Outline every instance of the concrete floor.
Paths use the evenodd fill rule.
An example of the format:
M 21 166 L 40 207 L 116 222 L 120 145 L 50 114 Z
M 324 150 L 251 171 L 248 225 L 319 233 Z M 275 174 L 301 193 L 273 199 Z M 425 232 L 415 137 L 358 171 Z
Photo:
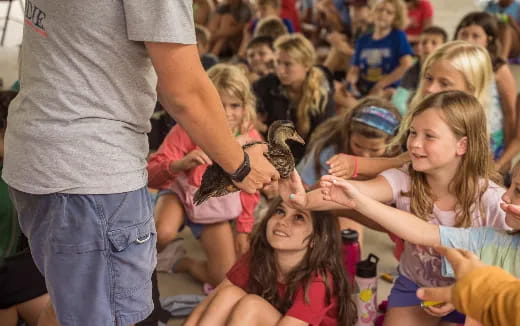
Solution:
M 446 29 L 451 38 L 454 30 L 459 20 L 467 13 L 478 9 L 477 0 L 457 0 L 453 1 L 443 0 L 430 0 L 434 6 L 435 12 L 434 24 L 438 25 Z M 365 235 L 363 253 L 363 257 L 367 257 L 369 253 L 373 253 L 380 257 L 378 268 L 379 273 L 383 273 L 388 272 L 392 273 L 396 271 L 397 262 L 392 253 L 393 248 L 393 244 L 387 235 L 367 229 Z M 168 296 L 187 293 L 202 294 L 202 290 L 201 285 L 185 274 L 159 274 L 159 281 L 161 296 Z M 204 255 L 199 244 L 194 240 L 189 231 L 183 231 L 182 236 L 186 239 L 185 246 L 189 254 L 194 256 L 203 257 Z M 391 284 L 379 279 L 378 286 L 378 302 L 386 299 L 391 288 Z M 520 82 L 520 67 L 512 67 L 517 83 Z M 173 319 L 169 321 L 168 326 L 181 325 L 184 319 Z

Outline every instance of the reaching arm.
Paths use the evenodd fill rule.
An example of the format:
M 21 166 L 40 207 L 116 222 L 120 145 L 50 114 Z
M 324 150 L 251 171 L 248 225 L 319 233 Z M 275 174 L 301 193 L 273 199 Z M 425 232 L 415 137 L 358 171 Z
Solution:
M 509 144 L 514 135 L 516 120 L 515 112 L 516 100 L 516 82 L 507 64 L 504 64 L 496 73 L 496 77 L 497 89 L 499 94 L 501 107 L 502 108 L 504 125 L 504 133 L 506 144 Z
M 336 178 L 332 176 L 324 176 L 322 179 L 322 186 L 323 200 L 332 201 L 343 206 L 352 208 L 380 225 L 388 231 L 409 242 L 420 245 L 431 246 L 440 245 L 440 235 L 438 226 L 422 220 L 414 215 L 383 204 L 362 193 L 362 190 L 356 188 L 357 183 L 347 181 Z
M 208 156 L 215 161 L 228 173 L 233 173 L 244 163 L 244 153 L 240 145 L 234 138 L 228 126 L 220 98 L 216 90 L 203 69 L 200 61 L 196 45 L 189 45 L 170 43 L 161 43 L 147 42 L 146 47 L 158 76 L 158 91 L 161 101 L 167 112 L 171 114 L 187 132 L 195 143 L 199 145 Z M 253 193 L 265 184 L 279 179 L 279 174 L 263 155 L 267 148 L 263 145 L 254 145 L 247 149 L 250 159 L 250 172 L 242 182 L 234 184 L 246 192 Z
M 373 88 L 374 91 L 381 90 L 388 86 L 392 85 L 394 82 L 398 81 L 403 77 L 406 72 L 413 64 L 413 60 L 411 55 L 405 55 L 400 58 L 399 62 L 400 62 L 399 66 L 395 68 L 392 72 L 376 83 Z
M 202 68 L 196 46 L 168 43 L 146 43 L 147 48 L 158 77 L 158 95 L 167 112 L 171 114 L 183 127 L 197 144 L 226 171 L 232 173 L 239 167 L 243 160 L 243 152 L 239 144 L 235 140 L 228 127 L 224 112 L 218 93 Z

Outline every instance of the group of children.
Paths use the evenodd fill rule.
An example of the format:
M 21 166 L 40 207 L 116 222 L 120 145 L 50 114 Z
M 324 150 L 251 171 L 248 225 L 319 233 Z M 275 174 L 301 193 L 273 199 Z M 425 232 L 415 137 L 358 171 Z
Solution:
M 342 263 L 340 229 L 354 228 L 362 235 L 363 226 L 389 233 L 396 244 L 395 255 L 399 262 L 399 274 L 389 295 L 385 325 L 479 325 L 448 302 L 423 309 L 416 292 L 419 288 L 453 285 L 453 267 L 431 248 L 440 245 L 472 251 L 485 263 L 498 266 L 520 278 L 520 239 L 515 232 L 520 230 L 520 164 L 514 165 L 510 189 L 505 191 L 498 170 L 507 174 L 513 157 L 520 153 L 520 119 L 515 82 L 499 43 L 505 36 L 501 20 L 487 12 L 473 12 L 462 18 L 450 43 L 444 29 L 432 25 L 432 6 L 425 0 L 382 0 L 375 2 L 349 0 L 336 5 L 335 1 L 321 0 L 306 5 L 301 25 L 292 0 L 257 0 L 257 16 L 245 0 L 230 0 L 216 7 L 212 1 L 194 1 L 197 38 L 202 63 L 220 96 L 229 127 L 241 145 L 265 139 L 268 126 L 277 120 L 291 120 L 307 145 L 289 143 L 297 165 L 291 177 L 254 194 L 240 192 L 195 206 L 192 199 L 205 171 L 212 162 L 180 125 L 175 125 L 148 161 L 148 186 L 156 191 L 154 213 L 157 232 L 158 272 L 188 273 L 201 283 L 208 296 L 187 319 L 186 325 L 354 325 L 358 316 L 351 298 L 353 284 Z M 206 253 L 206 261 L 188 257 L 178 233 L 187 225 Z M 325 39 L 330 51 L 321 58 L 318 49 Z M 501 310 L 505 320 L 515 320 L 514 312 Z M 218 60 L 230 53 L 242 59 Z M 323 29 L 308 28 L 313 22 Z M 476 299 L 463 295 L 465 301 Z
M 186 325 L 300 325 L 354 325 L 357 311 L 349 297 L 353 290 L 341 261 L 339 230 L 354 227 L 362 236 L 362 225 L 389 233 L 396 244 L 395 255 L 399 262 L 399 274 L 389 296 L 385 325 L 478 325 L 478 321 L 468 318 L 447 301 L 424 309 L 415 292 L 421 287 L 453 285 L 453 270 L 432 248 L 436 244 L 474 251 L 486 263 L 502 267 L 516 276 L 520 275 L 520 261 L 516 259 L 517 238 L 508 231 L 519 229 L 518 168 L 514 169 L 511 188 L 506 193 L 496 167 L 504 172 L 518 150 L 514 144 L 517 137 L 516 86 L 506 59 L 501 56 L 499 44 L 499 26 L 495 16 L 485 12 L 470 13 L 461 19 L 451 43 L 443 28 L 432 26 L 424 1 L 381 0 L 365 11 L 363 1 L 348 1 L 351 10 L 362 14 L 351 17 L 356 30 L 347 37 L 340 31 L 330 32 L 331 53 L 321 64 L 313 35 L 290 34 L 293 25 L 289 19 L 276 19 L 285 28 L 274 28 L 265 34 L 256 34 L 266 19 L 280 11 L 281 3 L 274 1 L 259 1 L 259 19 L 243 26 L 246 45 L 237 46 L 245 56 L 245 62 L 230 61 L 209 67 L 208 74 L 219 92 L 231 129 L 242 144 L 263 139 L 271 122 L 291 119 L 306 142 L 305 146 L 289 143 L 298 166 L 290 178 L 255 195 L 243 193 L 222 199 L 218 205 L 227 207 L 227 215 L 208 221 L 200 221 L 204 208 L 195 208 L 192 198 L 206 168 L 212 162 L 178 125 L 172 129 L 156 153 L 151 155 L 148 166 L 150 187 L 159 189 L 155 208 L 159 256 L 158 271 L 187 272 L 203 283 L 208 296 L 187 319 Z M 206 252 L 207 262 L 187 257 L 176 235 L 187 224 Z M 352 60 L 342 82 L 338 80 L 331 55 L 346 58 L 350 47 Z M 425 17 L 414 12 L 415 28 L 423 27 L 418 34 L 406 35 L 407 8 L 425 11 Z M 267 200 L 268 208 L 254 211 Z

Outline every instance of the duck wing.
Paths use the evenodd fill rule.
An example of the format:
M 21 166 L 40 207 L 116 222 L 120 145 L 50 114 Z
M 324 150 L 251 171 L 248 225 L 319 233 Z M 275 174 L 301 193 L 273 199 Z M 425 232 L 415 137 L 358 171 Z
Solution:
M 195 205 L 198 205 L 205 201 L 209 198 L 223 196 L 241 189 L 235 186 L 232 180 L 226 172 L 217 164 L 213 164 L 208 167 L 203 175 L 200 188 L 195 192 L 193 200 Z M 243 150 L 255 144 L 260 144 L 265 142 L 252 142 L 243 146 Z
M 269 146 L 269 150 L 265 155 L 271 163 L 276 169 L 279 173 L 281 178 L 284 179 L 290 176 L 293 171 L 295 167 L 295 162 L 292 153 L 286 151 L 285 149 L 279 148 L 276 146 Z

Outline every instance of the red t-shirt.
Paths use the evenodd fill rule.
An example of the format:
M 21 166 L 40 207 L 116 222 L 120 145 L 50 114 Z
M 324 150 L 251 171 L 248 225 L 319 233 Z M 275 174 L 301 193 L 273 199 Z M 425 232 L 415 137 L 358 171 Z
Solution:
M 405 30 L 405 34 L 413 36 L 418 36 L 422 31 L 424 27 L 424 22 L 428 19 L 433 17 L 433 8 L 431 4 L 428 0 L 420 0 L 415 8 L 408 11 L 409 24 Z
M 338 326 L 337 317 L 338 310 L 337 307 L 337 297 L 333 295 L 331 304 L 327 304 L 326 293 L 326 288 L 322 278 L 317 275 L 311 282 L 309 286 L 308 293 L 309 303 L 305 303 L 304 296 L 304 288 L 298 289 L 294 297 L 293 304 L 289 309 L 285 315 L 301 320 L 312 326 Z M 250 255 L 248 252 L 239 259 L 227 274 L 227 278 L 235 285 L 245 290 L 249 279 L 249 259 Z M 286 288 L 284 284 L 278 283 L 278 289 L 280 297 L 284 295 Z M 332 276 L 329 276 L 330 281 L 332 284 Z
M 289 20 L 292 24 L 295 32 L 300 32 L 301 30 L 300 20 L 298 12 L 296 8 L 296 1 L 294 0 L 282 0 L 281 3 L 282 1 L 281 15 L 280 13 L 281 18 L 285 18 Z

